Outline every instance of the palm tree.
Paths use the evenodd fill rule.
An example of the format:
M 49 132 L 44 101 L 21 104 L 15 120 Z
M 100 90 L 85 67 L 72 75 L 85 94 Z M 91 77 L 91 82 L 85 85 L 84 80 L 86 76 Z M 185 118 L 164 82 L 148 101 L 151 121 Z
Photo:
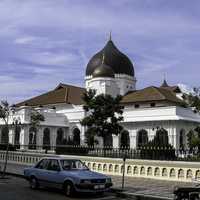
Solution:
M 8 105 L 10 104 L 6 101 L 1 101 L 0 106 L 0 118 L 4 123 L 4 127 L 5 141 L 4 141 L 6 145 L 6 152 L 4 165 L 2 174 L 1 178 L 4 178 L 5 176 L 5 172 L 6 172 L 8 156 L 9 144 L 9 127 L 8 125 L 9 119 L 13 111 L 11 106 Z
M 32 141 L 31 147 L 35 148 L 36 144 L 36 138 L 37 132 L 39 128 L 41 122 L 45 121 L 45 118 L 43 114 L 42 114 L 38 111 L 34 109 L 32 109 L 30 116 L 30 125 L 34 131 L 35 134 L 34 135 L 32 139 L 33 143 Z
M 9 146 L 9 121 L 13 115 L 15 111 L 15 107 L 14 106 L 10 106 L 8 102 L 6 101 L 1 101 L 0 106 L 0 120 L 1 118 L 4 124 L 4 131 L 5 136 L 4 138 L 4 142 L 6 145 L 6 152 L 4 165 L 1 178 L 4 178 L 5 176 L 6 171 L 7 167 L 8 156 Z M 37 129 L 40 124 L 40 122 L 45 120 L 43 115 L 37 111 L 36 110 L 32 110 L 30 117 L 30 123 L 37 131 Z

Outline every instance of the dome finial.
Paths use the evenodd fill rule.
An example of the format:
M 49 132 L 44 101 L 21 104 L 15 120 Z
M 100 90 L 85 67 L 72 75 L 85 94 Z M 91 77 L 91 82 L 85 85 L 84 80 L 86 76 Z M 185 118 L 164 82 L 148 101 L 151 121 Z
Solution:
M 169 87 L 169 86 L 166 80 L 166 73 L 164 73 L 164 77 L 163 82 L 161 86 L 162 87 Z
M 103 51 L 102 63 L 103 65 L 105 61 L 105 55 Z
M 112 31 L 110 31 L 109 36 L 109 41 L 113 40 L 112 39 Z

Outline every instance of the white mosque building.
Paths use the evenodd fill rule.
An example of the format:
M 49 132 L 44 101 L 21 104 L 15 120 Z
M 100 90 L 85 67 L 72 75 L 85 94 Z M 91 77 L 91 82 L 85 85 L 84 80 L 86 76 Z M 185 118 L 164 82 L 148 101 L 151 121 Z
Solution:
M 81 126 L 80 121 L 84 118 L 86 114 L 83 108 L 82 94 L 89 89 L 95 89 L 98 94 L 108 94 L 115 96 L 119 94 L 123 96 L 121 103 L 125 106 L 123 115 L 124 119 L 122 123 L 123 127 L 129 132 L 129 142 L 131 148 L 135 148 L 145 142 L 153 139 L 158 128 L 164 128 L 168 133 L 169 142 L 176 148 L 179 148 L 181 145 L 187 147 L 187 142 L 186 135 L 188 131 L 196 127 L 200 122 L 200 117 L 199 113 L 195 113 L 192 109 L 183 107 L 182 92 L 178 86 L 169 86 L 165 80 L 160 87 L 150 86 L 143 89 L 137 90 L 136 83 L 136 79 L 133 65 L 130 59 L 118 49 L 110 38 L 104 48 L 92 57 L 87 65 L 85 76 L 85 88 L 75 86 L 61 83 L 55 88 L 48 92 L 16 104 L 17 110 L 10 119 L 9 142 L 13 144 L 18 144 L 23 148 L 28 148 L 28 145 L 35 143 L 40 146 L 45 145 L 49 145 L 54 146 L 65 138 L 69 138 L 76 139 L 75 144 L 80 145 L 85 144 L 85 128 Z M 41 123 L 37 134 L 34 133 L 33 129 L 30 125 L 30 114 L 32 107 L 39 110 L 45 116 L 45 121 Z M 3 122 L 1 122 L 0 133 L 0 143 L 5 143 L 5 129 Z M 121 136 L 113 136 L 113 147 L 120 147 Z

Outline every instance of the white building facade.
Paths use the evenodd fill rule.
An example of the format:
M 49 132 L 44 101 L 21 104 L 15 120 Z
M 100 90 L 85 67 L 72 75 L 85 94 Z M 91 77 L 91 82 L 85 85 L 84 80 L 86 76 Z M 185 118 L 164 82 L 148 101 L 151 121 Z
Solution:
M 131 148 L 135 148 L 144 143 L 143 138 L 148 141 L 153 139 L 158 128 L 164 128 L 168 134 L 169 141 L 177 150 L 181 146 L 187 147 L 187 138 L 186 134 L 192 129 L 198 126 L 200 122 L 200 116 L 198 112 L 193 112 L 192 108 L 187 108 L 183 107 L 183 101 L 181 98 L 182 94 L 179 88 L 168 86 L 165 81 L 161 87 L 148 87 L 141 90 L 136 90 L 136 79 L 133 65 L 127 56 L 120 52 L 110 39 L 102 50 L 93 56 L 87 65 L 85 79 L 85 88 L 78 87 L 64 84 L 61 84 L 54 89 L 46 93 L 17 104 L 16 105 L 16 112 L 10 116 L 9 125 L 9 143 L 16 144 L 21 148 L 28 148 L 32 145 L 36 145 L 39 150 L 45 145 L 55 146 L 60 144 L 63 139 L 74 141 L 75 145 L 85 145 L 85 127 L 81 126 L 80 122 L 86 115 L 83 106 L 82 96 L 85 91 L 91 89 L 95 89 L 98 94 L 109 94 L 115 97 L 119 94 L 123 96 L 122 103 L 124 106 L 123 120 L 122 124 L 129 134 L 129 144 Z M 30 113 L 33 107 L 41 112 L 45 116 L 45 121 L 41 123 L 36 134 L 30 124 Z M 4 121 L 0 121 L 0 143 L 6 142 Z M 113 136 L 113 147 L 120 147 L 121 140 L 121 136 Z M 101 147 L 102 142 L 98 143 Z

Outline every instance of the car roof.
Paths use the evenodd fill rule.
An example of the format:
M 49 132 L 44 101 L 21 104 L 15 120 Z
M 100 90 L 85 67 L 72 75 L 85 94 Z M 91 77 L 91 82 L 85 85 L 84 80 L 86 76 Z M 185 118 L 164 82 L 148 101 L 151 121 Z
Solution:
M 75 159 L 62 157 L 42 157 L 41 160 L 44 159 L 50 159 L 61 160 L 65 159 L 63 160 L 78 160 L 80 159 Z

